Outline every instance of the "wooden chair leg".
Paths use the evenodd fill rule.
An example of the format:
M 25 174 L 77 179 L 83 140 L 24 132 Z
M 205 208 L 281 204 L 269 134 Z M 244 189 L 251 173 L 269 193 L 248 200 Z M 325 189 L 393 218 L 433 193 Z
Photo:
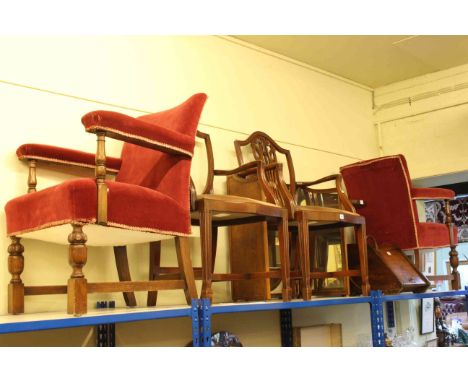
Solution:
M 212 288 L 212 257 L 212 219 L 211 212 L 207 211 L 200 211 L 200 235 L 201 239 L 202 271 L 202 285 L 201 298 L 207 298 L 211 300 L 213 295 Z
M 302 298 L 305 300 L 309 300 L 311 297 L 310 274 L 310 267 L 309 244 L 309 235 L 308 222 L 302 214 L 298 213 L 298 226 L 299 248 L 299 253 L 301 265 L 302 281 Z
M 355 227 L 356 240 L 358 248 L 359 253 L 359 257 L 361 278 L 362 296 L 368 296 L 370 292 L 370 286 L 368 276 L 368 260 L 367 249 L 366 232 L 365 225 L 359 225 Z
M 423 268 L 421 260 L 421 253 L 419 249 L 414 249 L 415 265 L 418 271 L 423 271 Z
M 113 246 L 114 253 L 119 279 L 119 281 L 131 281 L 131 277 L 128 260 L 127 251 L 127 246 Z M 130 307 L 134 307 L 138 305 L 137 304 L 134 292 L 123 292 L 123 295 L 126 305 Z
M 20 238 L 13 236 L 11 238 L 11 243 L 8 248 L 9 257 L 8 258 L 8 269 L 12 277 L 8 286 L 8 314 L 17 314 L 24 313 L 24 285 L 20 276 L 24 268 L 24 260 L 23 256 L 24 248 L 20 242 Z
M 177 256 L 181 277 L 185 282 L 185 286 L 184 290 L 186 298 L 187 304 L 191 305 L 193 299 L 197 299 L 197 294 L 194 275 L 192 264 L 190 257 L 189 238 L 185 237 L 175 237 Z
M 342 270 L 346 272 L 349 272 L 349 267 L 348 258 L 347 247 L 345 230 L 343 227 L 341 230 L 340 228 L 341 244 L 341 248 L 342 266 Z M 343 291 L 345 296 L 350 296 L 350 277 L 346 275 L 343 279 Z
M 289 240 L 288 223 L 287 214 L 280 219 L 278 226 L 278 231 L 279 245 L 281 264 L 282 288 L 282 297 L 283 301 L 290 301 L 292 297 L 292 290 L 290 284 L 290 272 L 289 249 Z
M 299 244 L 297 232 L 290 231 L 289 236 L 290 258 L 290 271 L 295 272 L 300 271 L 301 267 L 299 259 L 299 250 L 298 252 Z M 298 298 L 300 295 L 300 281 L 296 279 L 293 279 L 290 281 L 292 289 L 292 298 Z
M 155 242 L 150 242 L 149 265 L 149 280 L 155 280 L 158 278 L 160 271 L 161 246 L 161 241 Z M 149 291 L 147 295 L 147 306 L 156 306 L 157 301 L 158 293 L 157 291 Z
M 68 282 L 68 304 L 67 313 L 78 316 L 87 313 L 87 281 L 82 271 L 83 266 L 86 264 L 87 258 L 87 249 L 86 244 L 87 238 L 86 234 L 82 231 L 82 224 L 72 224 L 73 229 L 72 233 L 68 236 L 69 246 L 69 263 L 73 269 L 72 273 Z
M 217 251 L 217 247 L 218 231 L 218 227 L 216 226 L 212 226 L 212 251 L 211 270 L 212 274 L 214 273 L 215 263 Z
M 458 257 L 458 253 L 456 249 L 454 234 L 453 230 L 454 228 L 453 218 L 450 207 L 450 203 L 447 199 L 445 202 L 446 217 L 447 215 L 446 223 L 449 230 L 450 250 L 449 254 L 450 258 L 450 264 L 452 271 L 453 280 L 452 281 L 452 289 L 457 290 L 461 288 L 461 282 L 460 275 L 458 271 L 459 260 Z

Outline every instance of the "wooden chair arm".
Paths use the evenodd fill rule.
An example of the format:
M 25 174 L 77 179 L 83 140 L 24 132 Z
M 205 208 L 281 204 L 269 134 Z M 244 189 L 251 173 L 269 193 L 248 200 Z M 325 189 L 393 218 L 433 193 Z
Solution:
M 314 185 L 331 181 L 340 182 L 341 182 L 341 175 L 339 174 L 332 174 L 334 175 L 327 176 L 314 181 L 302 182 L 296 182 L 296 187 L 304 188 L 305 187 L 309 187 L 313 185 Z
M 257 167 L 261 166 L 261 161 L 253 161 L 246 164 L 244 164 L 236 168 L 229 170 L 216 170 L 216 168 L 213 172 L 215 176 L 225 176 L 234 175 L 245 176 L 256 173 L 257 171 Z

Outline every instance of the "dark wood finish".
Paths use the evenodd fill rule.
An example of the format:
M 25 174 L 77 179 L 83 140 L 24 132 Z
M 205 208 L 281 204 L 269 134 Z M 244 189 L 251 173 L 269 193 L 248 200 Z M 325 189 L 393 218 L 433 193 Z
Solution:
M 368 245 L 369 277 L 370 286 L 374 290 L 381 290 L 387 294 L 397 294 L 403 292 L 413 292 L 417 293 L 424 292 L 430 287 L 430 282 L 405 255 L 401 250 L 387 246 L 376 247 Z M 350 265 L 354 268 L 359 267 L 359 253 L 357 244 L 349 244 L 348 249 Z M 353 274 L 360 277 L 352 277 L 352 290 L 353 294 L 359 294 L 362 288 L 362 281 L 359 274 Z
M 8 313 L 13 314 L 19 314 L 24 312 L 24 285 L 21 279 L 21 274 L 24 268 L 24 256 L 23 258 L 24 247 L 20 242 L 20 238 L 13 236 L 11 238 L 11 243 L 8 248 L 9 257 L 8 258 L 8 270 L 12 277 L 8 286 Z
M 28 182 L 28 193 L 36 192 L 37 181 L 36 174 L 36 166 L 37 162 L 35 159 L 31 159 L 27 161 L 29 165 Z
M 176 237 L 175 241 L 176 245 L 176 250 L 178 263 L 180 271 L 180 276 L 183 282 L 182 286 L 183 286 L 186 299 L 188 305 L 192 305 L 191 304 L 192 299 L 197 299 L 197 293 L 195 283 L 194 275 L 190 258 L 189 241 L 188 237 Z
M 97 223 L 100 224 L 107 224 L 107 186 L 105 182 L 106 176 L 106 164 L 105 141 L 105 133 L 101 131 L 96 132 L 97 138 L 96 165 L 95 169 L 95 173 L 97 188 L 97 196 L 98 200 Z
M 131 276 L 130 272 L 126 246 L 113 246 L 115 260 L 119 278 L 120 281 L 131 281 Z M 134 292 L 126 292 L 123 294 L 126 305 L 132 307 L 137 306 L 136 298 Z
M 450 246 L 450 250 L 449 254 L 450 258 L 450 264 L 452 271 L 453 280 L 452 281 L 452 289 L 457 290 L 461 288 L 461 284 L 460 275 L 457 268 L 459 264 L 458 253 L 456 247 L 453 229 L 454 229 L 453 217 L 451 212 L 450 205 L 450 201 L 446 199 L 445 204 L 446 218 L 446 222 L 449 232 Z
M 213 298 L 212 283 L 216 281 L 236 281 L 250 286 L 260 278 L 269 284 L 271 276 L 281 277 L 283 284 L 282 296 L 286 301 L 290 299 L 289 272 L 289 263 L 285 261 L 279 274 L 270 272 L 268 265 L 260 267 L 245 267 L 243 262 L 238 265 L 231 262 L 231 273 L 225 274 L 215 273 L 215 265 L 218 227 L 231 226 L 235 229 L 249 229 L 254 221 L 260 224 L 268 224 L 282 231 L 280 235 L 280 250 L 282 258 L 286 258 L 288 251 L 288 237 L 284 233 L 287 216 L 286 211 L 280 207 L 257 200 L 225 195 L 213 195 L 213 182 L 214 176 L 228 176 L 228 184 L 229 177 L 239 173 L 249 173 L 256 174 L 264 179 L 263 167 L 260 161 L 244 164 L 233 170 L 215 170 L 211 141 L 209 135 L 198 131 L 197 136 L 205 141 L 205 145 L 208 161 L 208 171 L 207 178 L 203 192 L 194 202 L 193 198 L 197 195 L 192 182 L 190 190 L 192 210 L 192 224 L 200 226 L 202 265 L 202 269 L 194 271 L 194 278 L 202 280 L 201 298 Z M 162 268 L 157 263 L 150 266 L 156 278 L 173 279 L 180 276 L 168 267 Z M 244 251 L 237 258 L 248 258 L 252 251 L 256 258 L 255 245 L 253 243 L 248 252 Z M 267 294 L 261 293 L 254 299 L 270 299 L 269 289 Z M 230 246 L 231 255 L 236 250 L 236 246 Z M 233 289 L 237 288 L 233 282 Z
M 151 281 L 135 281 L 113 282 L 88 283 L 88 292 L 90 293 L 99 292 L 104 293 L 119 292 L 142 291 L 170 290 L 173 289 L 183 289 L 185 286 L 185 282 L 182 280 L 155 280 Z
M 67 311 L 69 314 L 80 315 L 87 313 L 87 281 L 83 273 L 82 269 L 86 263 L 87 259 L 87 249 L 86 244 L 87 238 L 86 234 L 82 231 L 82 225 L 78 224 L 72 224 L 73 229 L 72 233 L 68 236 L 69 246 L 69 263 L 72 268 L 72 273 L 68 281 L 68 306 Z
M 156 280 L 160 270 L 161 242 L 159 241 L 150 243 L 149 264 L 149 280 Z M 147 297 L 147 306 L 156 306 L 158 293 L 155 291 L 149 291 Z M 178 273 L 178 269 L 174 269 L 177 271 Z
M 229 259 L 231 272 L 235 273 L 242 272 L 255 272 L 268 271 L 268 239 L 267 235 L 266 222 L 258 222 L 260 223 L 233 226 L 229 228 L 229 248 L 231 255 Z M 268 280 L 243 280 L 231 282 L 231 296 L 234 301 L 246 301 L 267 300 L 271 298 L 270 284 Z M 227 180 L 227 193 L 231 195 L 240 195 L 261 201 L 263 197 L 261 190 L 257 182 L 238 177 L 229 176 Z M 242 241 L 237 239 L 242 237 Z
M 39 295 L 60 294 L 67 294 L 67 285 L 53 285 L 51 286 L 25 286 L 24 291 L 24 295 L 26 296 Z
M 369 289 L 367 270 L 367 248 L 365 244 L 365 220 L 356 213 L 353 205 L 342 188 L 341 175 L 333 175 L 309 182 L 297 182 L 291 155 L 289 151 L 281 147 L 270 137 L 265 133 L 257 131 L 250 135 L 245 141 L 235 141 L 235 147 L 238 163 L 243 165 L 244 161 L 243 148 L 249 149 L 256 160 L 262 162 L 265 171 L 257 176 L 257 187 L 264 190 L 261 200 L 265 200 L 287 209 L 289 217 L 289 230 L 298 234 L 299 261 L 302 278 L 301 292 L 304 299 L 309 299 L 312 293 L 311 286 L 311 263 L 310 258 L 314 256 L 310 233 L 320 230 L 334 228 L 341 229 L 348 226 L 354 227 L 358 246 L 360 253 L 360 270 L 362 278 L 362 295 L 368 295 Z M 282 172 L 282 164 L 278 162 L 278 153 L 284 155 L 288 166 L 289 178 L 289 185 L 285 183 Z M 343 274 L 345 278 L 345 292 L 349 292 L 349 274 L 346 258 L 343 263 Z M 330 188 L 320 189 L 310 188 L 313 186 L 334 180 L 335 186 Z M 313 272 L 314 278 L 326 278 L 327 272 Z M 296 253 L 294 248 L 295 240 L 291 240 L 291 256 Z M 326 206 L 325 200 L 332 200 L 332 208 Z M 243 237 L 239 234 L 234 239 L 242 243 Z M 301 199 L 307 202 L 306 206 L 299 205 Z M 342 251 L 345 258 L 346 256 L 346 249 Z M 293 273 L 298 269 L 292 268 Z M 246 174 L 239 174 L 239 178 Z M 243 177 L 248 180 L 248 175 Z M 293 263 L 297 262 L 291 259 Z

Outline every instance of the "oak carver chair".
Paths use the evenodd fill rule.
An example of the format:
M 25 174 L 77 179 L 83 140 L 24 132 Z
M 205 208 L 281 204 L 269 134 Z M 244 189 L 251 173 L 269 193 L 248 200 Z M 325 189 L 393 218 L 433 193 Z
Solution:
M 201 298 L 213 299 L 212 282 L 218 282 L 238 280 L 250 281 L 256 279 L 263 279 L 269 281 L 273 276 L 282 279 L 282 298 L 285 302 L 291 299 L 291 289 L 289 285 L 289 279 L 287 211 L 283 208 L 272 204 L 248 198 L 230 195 L 214 194 L 213 186 L 214 176 L 231 176 L 235 174 L 255 174 L 263 180 L 262 187 L 268 192 L 269 188 L 265 179 L 262 162 L 257 161 L 251 162 L 231 170 L 220 170 L 214 169 L 214 159 L 210 135 L 197 130 L 197 137 L 204 140 L 208 166 L 206 182 L 202 194 L 198 194 L 192 181 L 190 190 L 191 208 L 191 221 L 193 225 L 200 227 L 200 233 L 202 264 L 202 268 L 194 268 L 195 280 L 202 280 Z M 261 272 L 256 272 L 249 269 L 243 269 L 241 273 L 215 273 L 215 264 L 217 248 L 218 227 L 237 226 L 256 222 L 268 222 L 278 231 L 279 241 L 279 250 L 283 266 L 277 272 L 270 272 L 268 268 Z M 151 243 L 151 252 L 149 266 L 149 279 L 154 280 L 173 280 L 178 278 L 179 269 L 172 267 L 160 267 L 161 249 L 160 243 Z M 157 292 L 148 292 L 147 306 L 156 306 Z
M 173 289 L 183 289 L 188 304 L 197 296 L 187 241 L 191 230 L 188 190 L 190 179 L 190 168 L 198 123 L 206 98 L 204 93 L 194 95 L 175 108 L 134 118 L 123 114 L 107 111 L 93 111 L 83 116 L 82 121 L 86 131 L 97 135 L 97 155 L 74 150 L 38 144 L 28 144 L 20 146 L 17 151 L 18 158 L 29 162 L 28 193 L 9 201 L 5 207 L 7 222 L 7 232 L 13 242 L 9 247 L 8 269 L 12 276 L 8 290 L 8 312 L 14 314 L 24 313 L 24 295 L 68 294 L 68 314 L 81 315 L 87 313 L 87 294 L 94 292 L 127 292 L 129 297 L 133 291 L 149 291 Z M 129 281 L 98 283 L 88 283 L 83 272 L 87 259 L 87 245 L 118 247 L 115 258 L 121 262 L 126 259 L 121 249 L 126 244 L 151 242 L 176 237 L 180 278 L 172 281 Z M 69 244 L 69 263 L 73 269 L 67 285 L 39 286 L 24 286 L 20 276 L 24 266 L 23 249 L 21 237 L 65 244 Z M 41 162 L 95 168 L 95 178 L 77 178 L 36 192 L 36 164 Z M 124 141 L 120 158 L 105 157 L 105 136 Z M 115 181 L 106 180 L 107 172 L 117 175 Z M 120 273 L 120 279 L 128 278 Z M 129 305 L 135 305 L 134 301 L 128 301 Z
M 288 211 L 291 254 L 292 263 L 297 256 L 299 260 L 299 269 L 291 267 L 291 279 L 300 280 L 302 298 L 307 300 L 311 298 L 312 292 L 311 283 L 312 279 L 322 279 L 332 277 L 342 277 L 361 276 L 362 295 L 368 295 L 369 291 L 365 219 L 356 213 L 353 205 L 341 188 L 341 175 L 334 175 L 310 182 L 296 182 L 295 175 L 291 154 L 289 150 L 282 148 L 269 136 L 265 132 L 256 131 L 243 141 L 237 139 L 234 144 L 238 161 L 241 166 L 244 162 L 244 155 L 243 150 L 249 150 L 251 155 L 258 161 L 263 163 L 265 176 L 272 192 L 265 195 L 267 201 L 286 208 Z M 314 262 L 314 250 L 310 243 L 310 234 L 319 231 L 340 228 L 353 227 L 359 252 L 359 270 L 348 270 L 346 261 L 342 271 L 331 272 L 311 268 L 311 257 Z M 295 197 L 297 188 L 314 198 L 316 192 L 310 186 L 330 181 L 335 181 L 334 191 L 338 200 L 338 208 L 325 207 L 321 205 L 299 205 Z M 278 162 L 277 153 L 283 154 L 286 158 L 289 174 L 289 186 L 283 180 L 282 163 Z
M 412 186 L 409 170 L 404 156 L 399 154 L 362 161 L 345 166 L 340 169 L 350 198 L 361 199 L 364 203 L 359 209 L 359 213 L 366 218 L 368 232 L 370 236 L 374 237 L 379 245 L 387 244 L 405 251 L 414 251 L 415 257 L 415 266 L 423 272 L 420 250 L 450 247 L 450 263 L 452 270 L 451 275 L 443 276 L 428 276 L 428 280 L 451 280 L 453 289 L 460 289 L 460 276 L 458 270 L 458 254 L 456 250 L 457 238 L 457 231 L 454 225 L 449 205 L 449 201 L 455 198 L 455 193 L 451 190 L 439 188 L 416 188 Z M 447 224 L 420 222 L 418 218 L 416 200 L 444 200 L 447 217 Z

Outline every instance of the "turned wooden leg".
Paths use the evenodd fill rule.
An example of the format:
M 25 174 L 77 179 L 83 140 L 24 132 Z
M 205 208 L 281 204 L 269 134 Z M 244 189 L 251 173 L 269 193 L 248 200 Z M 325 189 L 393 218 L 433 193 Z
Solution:
M 150 242 L 149 267 L 149 280 L 156 280 L 160 273 L 161 248 L 161 241 L 155 242 Z M 147 306 L 156 306 L 158 294 L 158 291 L 149 291 L 147 297 Z M 176 243 L 177 246 L 177 240 Z
M 8 248 L 9 257 L 8 258 L 8 269 L 12 277 L 8 286 L 8 313 L 13 314 L 17 314 L 24 313 L 24 285 L 20 276 L 24 268 L 24 260 L 23 256 L 24 248 L 20 242 L 20 238 L 13 236 L 11 238 L 11 243 Z
M 212 262 L 212 217 L 210 212 L 206 211 L 201 211 L 200 216 L 200 232 L 202 259 L 202 285 L 201 298 L 207 298 L 211 300 L 213 295 L 212 288 L 212 271 L 213 267 Z
M 300 211 L 297 215 L 298 226 L 299 248 L 299 254 L 301 266 L 302 282 L 302 298 L 305 300 L 309 300 L 311 297 L 310 274 L 310 267 L 309 244 L 309 235 L 308 222 Z
M 367 250 L 366 231 L 364 223 L 363 225 L 359 225 L 355 227 L 356 240 L 358 248 L 359 253 L 360 269 L 361 276 L 362 296 L 368 296 L 370 292 L 370 286 L 368 276 L 368 259 Z
M 282 290 L 282 297 L 283 301 L 290 301 L 292 297 L 292 292 L 290 284 L 290 272 L 289 249 L 289 243 L 288 236 L 289 238 L 288 225 L 288 219 L 285 213 L 280 220 L 278 226 L 278 231 L 279 245 L 281 264 Z
M 457 268 L 459 264 L 458 253 L 456 249 L 454 234 L 454 226 L 453 219 L 450 207 L 450 203 L 449 200 L 445 200 L 445 206 L 446 214 L 447 218 L 446 223 L 449 230 L 450 248 L 449 257 L 450 255 L 450 265 L 452 269 L 452 274 L 453 278 L 452 283 L 452 289 L 457 290 L 461 288 L 461 284 L 460 275 Z
M 73 269 L 69 280 L 68 281 L 68 304 L 67 313 L 78 316 L 87 313 L 87 281 L 82 271 L 83 266 L 86 264 L 87 258 L 87 249 L 86 244 L 87 238 L 86 234 L 82 231 L 82 224 L 72 224 L 73 229 L 72 233 L 68 236 L 69 246 L 69 263 Z
M 128 260 L 127 251 L 127 246 L 113 246 L 114 253 L 119 279 L 119 281 L 131 281 L 131 277 Z M 134 292 L 123 292 L 124 299 L 127 306 L 131 307 L 135 307 L 137 305 L 135 296 Z
M 193 299 L 197 299 L 197 294 L 194 275 L 193 268 L 190 256 L 189 237 L 175 237 L 176 244 L 176 248 L 178 263 L 180 271 L 181 277 L 185 282 L 185 286 L 184 290 L 186 298 L 187 304 L 191 305 Z

